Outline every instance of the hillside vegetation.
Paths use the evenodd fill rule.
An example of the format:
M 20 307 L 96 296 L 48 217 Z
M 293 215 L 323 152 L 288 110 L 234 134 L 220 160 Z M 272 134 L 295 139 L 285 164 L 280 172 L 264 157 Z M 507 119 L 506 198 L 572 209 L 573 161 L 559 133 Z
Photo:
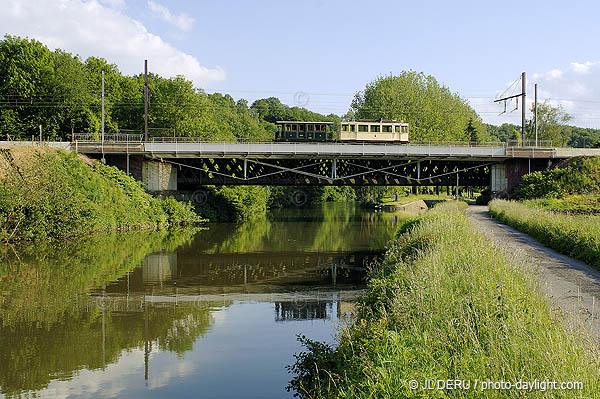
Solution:
M 196 223 L 202 221 L 189 205 L 179 202 L 174 199 L 159 200 L 146 193 L 141 184 L 118 169 L 70 152 L 32 147 L 18 147 L 0 152 L 0 240 L 26 240 L 78 236 L 93 232 L 138 227 L 147 227 Z

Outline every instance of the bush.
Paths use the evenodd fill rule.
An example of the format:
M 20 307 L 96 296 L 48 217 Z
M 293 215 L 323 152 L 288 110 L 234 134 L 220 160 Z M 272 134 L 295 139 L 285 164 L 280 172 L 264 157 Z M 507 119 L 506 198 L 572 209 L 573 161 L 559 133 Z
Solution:
M 270 192 L 269 187 L 257 186 L 205 186 L 207 193 L 207 203 L 198 208 L 198 212 L 203 216 L 214 222 L 239 222 L 246 221 L 259 214 L 263 214 L 266 210 Z
M 521 181 L 513 190 L 512 197 L 514 199 L 557 198 L 562 198 L 565 194 L 588 193 L 595 192 L 600 190 L 600 157 L 579 157 L 566 161 L 563 165 L 559 164 L 557 168 L 544 171 L 543 172 L 537 171 L 524 176 Z
M 6 173 L 0 179 L 0 240 L 39 239 L 78 236 L 92 232 L 137 227 L 146 227 L 173 224 L 196 223 L 201 221 L 188 205 L 172 200 L 162 201 L 147 194 L 140 184 L 120 170 L 65 151 L 37 150 L 30 148 L 10 150 L 14 155 L 14 163 L 9 165 L 5 159 Z

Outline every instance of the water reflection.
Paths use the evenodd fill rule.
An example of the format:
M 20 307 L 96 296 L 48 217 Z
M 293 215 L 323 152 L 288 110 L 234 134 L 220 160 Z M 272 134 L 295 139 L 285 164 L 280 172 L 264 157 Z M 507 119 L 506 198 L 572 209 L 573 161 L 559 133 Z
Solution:
M 205 232 L 191 229 L 99 235 L 63 243 L 24 245 L 0 248 L 0 385 L 2 394 L 9 397 L 33 394 L 52 397 L 79 394 L 106 396 L 165 396 L 248 397 L 248 389 L 261 397 L 283 397 L 288 377 L 285 368 L 299 348 L 294 336 L 300 332 L 315 339 L 332 340 L 335 324 L 352 317 L 354 302 L 363 287 L 364 266 L 376 259 L 404 216 L 369 213 L 356 208 L 329 204 L 323 208 L 279 211 L 266 218 L 240 226 L 218 223 Z

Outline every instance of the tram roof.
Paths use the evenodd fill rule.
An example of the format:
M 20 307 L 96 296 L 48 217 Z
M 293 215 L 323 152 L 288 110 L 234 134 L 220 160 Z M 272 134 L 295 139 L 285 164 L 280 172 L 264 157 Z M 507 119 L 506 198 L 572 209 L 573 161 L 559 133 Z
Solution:
M 334 124 L 333 122 L 313 121 L 276 121 L 277 124 L 325 124 L 330 125 Z
M 371 119 L 360 119 L 358 120 L 344 120 L 340 122 L 343 123 L 401 123 L 403 124 L 407 122 L 395 120 L 391 120 Z

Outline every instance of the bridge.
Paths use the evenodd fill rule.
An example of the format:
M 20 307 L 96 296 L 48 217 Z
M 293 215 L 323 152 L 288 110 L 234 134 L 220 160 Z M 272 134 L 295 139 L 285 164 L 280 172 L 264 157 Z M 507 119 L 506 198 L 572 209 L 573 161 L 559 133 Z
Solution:
M 600 156 L 600 149 L 585 149 L 553 147 L 547 144 L 542 146 L 512 146 L 505 143 L 421 142 L 405 144 L 318 142 L 283 142 L 177 137 L 158 137 L 145 142 L 140 135 L 104 135 L 104 142 L 90 135 L 75 135 L 72 142 L 51 144 L 100 159 L 125 171 L 144 183 L 151 192 L 191 192 L 203 185 L 343 185 L 366 186 L 391 185 L 426 186 L 489 186 L 494 193 L 509 192 L 523 175 L 532 171 L 543 170 L 561 160 L 577 156 Z

